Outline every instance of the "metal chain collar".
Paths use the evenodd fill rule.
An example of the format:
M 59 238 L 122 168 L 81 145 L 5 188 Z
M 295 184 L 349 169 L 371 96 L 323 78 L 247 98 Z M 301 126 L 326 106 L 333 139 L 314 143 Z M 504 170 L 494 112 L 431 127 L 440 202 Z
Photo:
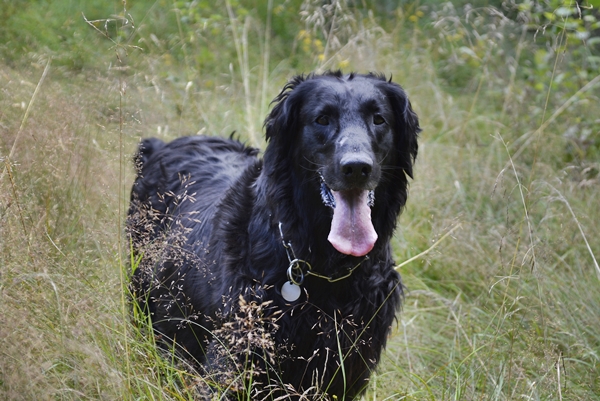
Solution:
M 310 263 L 304 260 L 297 258 L 290 242 L 285 241 L 282 229 L 282 223 L 279 221 L 279 228 L 281 239 L 287 255 L 289 262 L 287 273 L 288 280 L 295 285 L 300 286 L 303 284 L 305 276 L 308 275 L 320 278 L 332 283 L 340 281 L 349 277 L 364 261 L 369 259 L 368 254 L 352 268 L 348 269 L 348 273 L 342 276 L 335 278 L 329 276 L 321 275 L 312 271 L 312 267 Z

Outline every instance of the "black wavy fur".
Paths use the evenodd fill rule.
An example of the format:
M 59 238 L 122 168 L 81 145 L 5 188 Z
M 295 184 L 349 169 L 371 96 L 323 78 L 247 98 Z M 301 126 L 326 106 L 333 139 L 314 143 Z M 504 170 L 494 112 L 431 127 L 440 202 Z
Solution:
M 389 242 L 407 197 L 408 181 L 417 152 L 418 119 L 403 89 L 381 75 L 329 73 L 294 77 L 274 100 L 274 107 L 265 122 L 268 145 L 261 161 L 257 151 L 233 139 L 199 136 L 183 137 L 166 144 L 158 139 L 143 139 L 136 157 L 138 175 L 133 186 L 127 226 L 136 254 L 143 258 L 131 282 L 136 298 L 151 317 L 154 329 L 164 347 L 176 346 L 177 352 L 207 375 L 233 368 L 252 369 L 253 390 L 246 385 L 230 387 L 229 397 L 235 398 L 245 391 L 253 391 L 252 399 L 287 397 L 291 399 L 357 399 L 364 390 L 369 377 L 378 362 L 402 299 L 402 283 L 394 265 Z M 317 276 L 306 276 L 299 300 L 287 303 L 280 294 L 289 263 L 278 229 L 281 222 L 285 240 L 291 242 L 296 255 L 310 263 L 314 272 L 331 277 L 340 276 L 364 258 L 341 254 L 328 241 L 332 212 L 321 200 L 323 177 L 343 189 L 371 185 L 375 189 L 372 221 L 379 238 L 365 261 L 349 277 L 333 283 Z M 343 182 L 335 162 L 348 153 L 338 139 L 344 135 L 374 161 L 373 172 L 368 182 Z M 222 343 L 247 336 L 255 328 L 271 346 L 250 340 L 242 353 L 227 351 Z M 237 319 L 250 319 L 244 305 L 258 305 L 261 314 L 250 323 L 250 329 Z M 380 113 L 385 119 L 385 125 L 373 125 L 370 115 Z M 328 116 L 327 126 L 314 123 L 317 112 Z M 226 330 L 241 330 L 236 334 L 227 335 Z M 231 357 L 235 363 L 223 362 Z

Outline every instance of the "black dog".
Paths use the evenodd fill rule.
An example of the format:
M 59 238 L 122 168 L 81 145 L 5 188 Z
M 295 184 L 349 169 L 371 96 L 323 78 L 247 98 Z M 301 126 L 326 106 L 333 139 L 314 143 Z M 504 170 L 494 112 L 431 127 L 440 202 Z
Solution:
M 389 241 L 407 197 L 407 176 L 412 177 L 412 166 L 417 153 L 418 118 L 402 88 L 381 76 L 333 73 L 297 77 L 290 81 L 274 101 L 275 105 L 265 122 L 268 144 L 262 161 L 256 157 L 258 151 L 232 140 L 201 136 L 180 138 L 167 144 L 155 138 L 142 141 L 137 157 L 139 172 L 132 191 L 128 222 L 134 253 L 142 259 L 133 279 L 134 294 L 152 319 L 154 329 L 162 342 L 199 368 L 218 391 L 239 396 L 240 392 L 258 398 L 315 399 L 354 399 L 362 393 L 384 347 L 402 298 L 402 283 L 394 267 Z

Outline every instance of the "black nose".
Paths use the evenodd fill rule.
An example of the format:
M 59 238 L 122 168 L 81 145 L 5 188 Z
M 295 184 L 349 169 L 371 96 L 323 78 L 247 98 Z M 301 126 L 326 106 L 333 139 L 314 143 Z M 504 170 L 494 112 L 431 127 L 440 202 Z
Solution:
M 359 155 L 348 158 L 342 159 L 341 164 L 341 170 L 344 180 L 349 184 L 363 184 L 369 179 L 373 168 L 373 162 L 368 156 L 357 156 Z

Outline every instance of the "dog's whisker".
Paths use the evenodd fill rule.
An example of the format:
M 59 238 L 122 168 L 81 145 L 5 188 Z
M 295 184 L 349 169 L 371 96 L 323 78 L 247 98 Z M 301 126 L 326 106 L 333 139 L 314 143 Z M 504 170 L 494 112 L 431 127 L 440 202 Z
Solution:
M 303 156 L 304 160 L 306 160 L 309 164 L 317 166 L 317 169 L 312 170 L 308 169 L 311 171 L 317 171 L 322 168 L 327 166 L 325 165 L 327 164 L 320 164 L 314 161 L 309 159 L 304 155 Z M 304 165 L 303 167 L 305 167 Z

